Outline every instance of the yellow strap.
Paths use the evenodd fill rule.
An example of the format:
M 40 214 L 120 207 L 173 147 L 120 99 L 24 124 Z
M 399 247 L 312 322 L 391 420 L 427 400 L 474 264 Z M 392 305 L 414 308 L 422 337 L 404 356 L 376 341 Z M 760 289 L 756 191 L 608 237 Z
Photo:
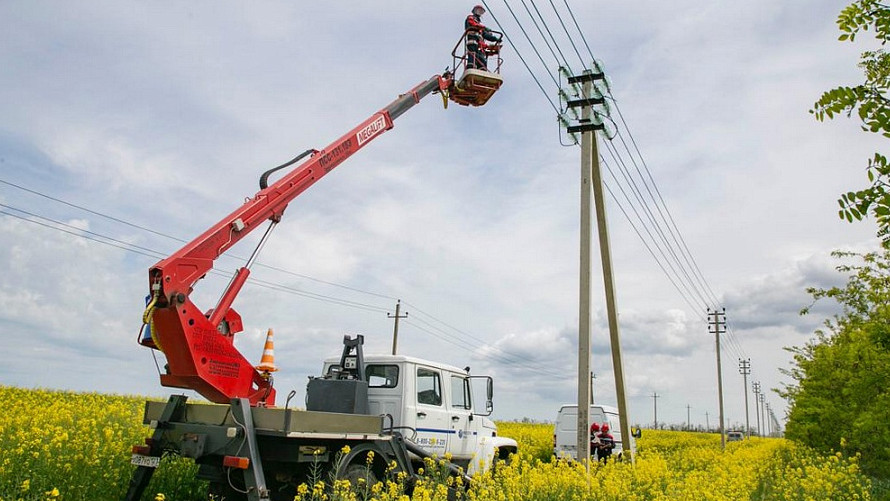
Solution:
M 161 345 L 157 331 L 152 321 L 152 316 L 155 310 L 158 297 L 158 293 L 156 292 L 146 307 L 143 314 L 143 328 L 148 324 L 151 337 L 156 347 L 163 352 L 163 349 Z

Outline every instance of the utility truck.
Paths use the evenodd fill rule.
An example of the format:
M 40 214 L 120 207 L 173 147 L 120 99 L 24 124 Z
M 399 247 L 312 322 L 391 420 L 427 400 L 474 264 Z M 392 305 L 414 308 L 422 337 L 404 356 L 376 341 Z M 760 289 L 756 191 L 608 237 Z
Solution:
M 189 403 L 184 395 L 174 395 L 166 402 L 147 402 L 143 420 L 153 431 L 145 443 L 133 447 L 132 461 L 136 466 L 125 500 L 139 500 L 164 453 L 192 458 L 198 465 L 197 477 L 209 481 L 210 491 L 217 499 L 253 501 L 292 500 L 300 483 L 332 478 L 373 481 L 404 473 L 410 490 L 417 462 L 426 456 L 450 454 L 470 472 L 478 472 L 516 451 L 516 441 L 497 437 L 493 423 L 483 416 L 491 412 L 492 379 L 482 378 L 485 395 L 480 409 L 472 394 L 473 381 L 481 381 L 466 370 L 409 357 L 371 357 L 365 364 L 361 337 L 345 338 L 342 357 L 324 366 L 322 375 L 308 381 L 306 410 L 277 406 L 273 375 L 277 368 L 265 355 L 259 365 L 252 364 L 234 345 L 235 335 L 243 330 L 242 318 L 232 305 L 249 276 L 250 268 L 290 202 L 356 152 L 393 127 L 393 121 L 430 94 L 440 93 L 445 104 L 450 100 L 466 106 L 483 106 L 501 85 L 499 56 L 494 70 L 466 69 L 466 54 L 453 53 L 453 70 L 434 76 L 410 90 L 323 149 L 309 149 L 291 161 L 265 172 L 260 178 L 260 191 L 181 249 L 149 269 L 149 291 L 139 344 L 163 353 L 166 361 L 160 374 L 161 385 L 195 391 L 212 403 Z M 203 311 L 191 301 L 191 292 L 212 268 L 216 259 L 267 220 L 269 225 L 246 264 L 237 270 L 215 306 Z M 268 183 L 272 173 L 298 163 L 275 183 Z M 500 43 L 490 46 L 490 54 L 499 54 Z M 453 475 L 461 474 L 459 467 L 452 465 Z
M 486 470 L 497 462 L 508 460 L 510 454 L 517 452 L 516 440 L 498 436 L 495 424 L 488 418 L 493 408 L 492 400 L 493 384 L 491 377 L 471 375 L 469 366 L 463 369 L 433 361 L 402 355 L 370 355 L 364 359 L 364 372 L 367 391 L 368 414 L 385 416 L 393 428 L 429 453 L 439 457 L 449 456 L 453 464 L 461 467 L 470 475 Z M 324 381 L 311 381 L 309 387 L 307 409 L 333 408 L 340 411 L 348 411 L 330 404 L 322 406 L 319 401 L 329 399 L 349 403 L 351 395 L 332 395 L 329 389 L 321 385 L 316 391 L 312 384 Z M 342 360 L 330 359 L 324 363 L 324 373 L 329 379 L 343 373 Z M 484 401 L 480 403 L 479 395 L 484 395 Z M 412 454 L 414 461 L 420 458 Z

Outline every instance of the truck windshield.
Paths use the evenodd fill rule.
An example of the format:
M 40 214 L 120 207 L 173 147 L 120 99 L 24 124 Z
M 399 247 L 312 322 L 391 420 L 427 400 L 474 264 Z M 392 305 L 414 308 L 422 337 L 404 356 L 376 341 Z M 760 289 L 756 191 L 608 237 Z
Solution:
M 460 376 L 451 376 L 451 391 L 452 395 L 451 402 L 452 407 L 466 409 L 471 409 L 471 393 L 468 379 Z

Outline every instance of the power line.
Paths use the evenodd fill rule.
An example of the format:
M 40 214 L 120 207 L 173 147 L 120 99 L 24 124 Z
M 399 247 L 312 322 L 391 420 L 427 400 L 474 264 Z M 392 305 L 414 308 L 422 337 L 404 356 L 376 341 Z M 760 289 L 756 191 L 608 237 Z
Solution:
M 552 0 L 550 0 L 550 4 L 559 21 L 565 32 L 571 45 L 579 59 L 582 65 L 582 66 L 586 66 L 583 59 L 566 27 L 558 10 L 554 4 Z
M 474 341 L 469 343 L 452 334 L 421 319 L 417 320 L 426 324 L 437 332 L 412 324 L 421 330 L 438 338 L 446 337 L 452 339 L 450 343 L 477 354 L 513 366 L 521 365 L 528 370 L 555 378 L 561 378 L 564 374 L 542 367 L 529 367 L 529 364 L 541 364 L 535 360 L 506 352 L 450 324 L 439 319 L 416 306 L 410 304 L 418 312 Z M 38 220 L 1 210 L 0 213 L 34 224 L 99 243 L 107 245 L 155 259 L 164 259 L 165 254 L 156 250 L 128 243 L 124 241 L 4 204 L 0 206 L 27 215 Z M 247 283 L 262 288 L 337 305 L 376 313 L 387 312 L 387 308 L 303 290 L 272 281 L 264 280 L 251 276 Z M 124 220 L 110 216 L 48 196 L 44 197 L 132 227 L 139 227 Z M 214 269 L 207 274 L 228 279 L 232 278 L 233 273 Z M 489 347 L 494 351 L 488 354 L 475 352 L 466 346 L 479 347 L 481 342 L 481 347 Z M 358 289 L 315 279 L 321 282 L 360 292 L 366 292 Z M 34 194 L 42 195 L 37 191 L 22 188 Z M 160 234 L 145 227 L 145 231 Z M 499 352 L 504 355 L 498 355 L 494 352 Z
M 708 302 L 696 287 L 689 276 L 689 274 L 679 261 L 675 252 L 664 234 L 661 227 L 655 219 L 648 205 L 644 200 L 640 192 L 639 188 L 629 175 L 627 168 L 620 156 L 616 152 L 611 142 L 606 142 L 606 148 L 610 153 L 617 163 L 618 168 L 625 180 L 625 182 L 631 189 L 640 205 L 643 209 L 653 229 L 657 233 L 664 245 L 666 251 L 677 265 L 680 271 L 678 272 L 671 263 L 671 259 L 661 251 L 671 269 L 691 294 L 696 295 L 702 301 L 702 305 L 706 306 Z M 647 228 L 647 232 L 655 245 L 661 250 L 661 247 L 656 238 L 648 229 L 646 222 L 635 209 L 635 212 L 642 225 Z M 620 186 L 620 181 L 610 167 L 609 171 Z M 622 189 L 622 190 L 629 204 L 633 207 L 633 202 Z M 682 281 L 685 276 L 686 282 Z M 691 286 L 686 286 L 687 282 Z
M 694 294 L 704 305 L 720 303 L 717 297 L 705 279 L 666 205 L 649 168 L 642 156 L 617 102 L 608 90 L 627 136 L 642 164 L 642 170 L 625 139 L 625 133 L 619 128 L 617 135 L 627 153 L 629 160 L 643 183 L 643 187 L 639 186 L 624 160 L 621 151 L 610 145 L 610 153 L 637 201 L 628 196 L 622 185 L 621 179 L 611 172 L 619 188 L 623 193 L 627 202 L 656 247 L 662 249 L 657 240 L 664 242 L 664 250 L 659 250 L 671 256 L 664 256 L 669 268 L 673 269 L 683 287 L 687 292 L 683 293 L 680 286 L 671 278 L 666 267 L 662 264 L 646 241 L 643 234 L 630 219 L 630 214 L 617 199 L 610 188 L 610 194 L 642 242 L 685 301 L 691 304 L 685 293 Z M 551 53 L 556 56 L 550 42 L 563 57 L 563 61 L 568 65 L 560 46 L 539 10 L 535 7 L 540 23 L 534 18 L 523 0 L 526 11 Z M 583 63 L 583 58 L 556 5 L 550 0 L 551 7 L 576 54 Z M 568 2 L 564 1 L 567 11 L 591 58 L 595 60 L 593 53 Z M 525 35 L 535 52 L 539 52 L 523 26 L 523 22 L 516 15 L 509 3 L 505 0 L 504 4 L 511 13 L 518 27 Z M 728 336 L 730 347 L 742 351 L 737 339 L 733 336 Z M 650 231 L 645 219 L 648 219 L 659 236 L 658 240 Z M 650 202 L 643 198 L 644 190 L 654 204 L 656 209 L 651 209 Z M 637 209 L 637 202 L 647 216 L 643 218 Z M 537 81 L 534 71 L 526 64 L 526 68 Z M 539 85 L 546 98 L 552 103 L 543 88 Z M 544 29 L 550 35 L 550 41 L 544 34 Z M 492 13 L 495 24 L 501 25 Z M 513 44 L 518 54 L 520 50 Z M 693 311 L 698 311 L 698 307 L 693 307 Z M 501 27 L 504 32 L 509 31 Z
M 188 240 L 152 229 L 148 227 L 138 224 L 80 205 L 4 180 L 0 178 L 0 183 L 13 187 L 26 192 L 100 217 L 121 224 L 182 243 L 188 243 Z M 260 262 L 255 262 L 256 266 L 338 288 L 385 299 L 396 299 L 390 296 L 324 280 Z M 220 256 L 227 259 L 245 261 L 243 257 L 233 254 Z M 150 251 L 159 254 L 159 259 L 167 256 L 167 254 L 154 250 Z M 53 221 L 58 224 L 64 224 L 57 221 Z
M 512 41 L 508 34 L 504 31 L 504 37 L 511 46 L 513 47 L 521 61 L 538 87 L 544 95 L 550 105 L 558 115 L 559 114 L 559 110 L 550 99 L 547 93 L 535 74 L 531 69 L 526 61 L 522 56 L 517 47 Z M 493 13 L 490 13 L 493 19 L 498 26 L 500 25 Z M 487 10 L 490 11 L 486 2 L 482 0 Z
M 435 317 L 414 305 L 405 301 L 405 305 L 411 307 L 415 312 L 428 317 L 432 320 L 465 337 L 470 339 L 469 346 L 485 348 L 489 348 L 503 354 L 498 357 L 510 362 L 512 364 L 526 364 L 525 367 L 529 367 L 528 364 L 538 365 L 537 372 L 546 373 L 552 376 L 565 377 L 564 373 L 554 371 L 547 365 L 543 362 L 522 355 L 509 352 L 491 344 L 479 337 L 469 333 Z M 416 320 L 424 323 L 434 329 L 445 334 L 446 332 L 443 328 L 435 326 L 419 318 L 415 317 Z
M 472 354 L 482 356 L 493 360 L 511 368 L 520 368 L 524 371 L 541 375 L 556 379 L 563 379 L 566 377 L 564 373 L 559 372 L 540 366 L 529 366 L 527 362 L 519 360 L 519 356 L 509 353 L 489 344 L 485 343 L 481 348 L 489 347 L 504 354 L 500 355 L 493 353 L 481 353 L 477 348 L 481 347 L 476 344 L 469 344 L 464 340 L 456 336 L 449 334 L 441 329 L 421 319 L 415 318 L 404 321 L 417 329 L 423 331 L 462 350 Z M 426 328 L 414 322 L 420 322 L 427 326 Z
M 119 241 L 113 239 L 103 240 L 83 233 L 82 230 L 74 231 L 38 221 L 6 211 L 0 210 L 0 214 L 2 214 L 25 221 L 26 222 L 65 233 L 71 235 L 89 240 L 114 247 L 127 251 L 153 258 L 157 258 L 157 254 L 151 254 L 131 247 L 127 244 L 115 243 Z

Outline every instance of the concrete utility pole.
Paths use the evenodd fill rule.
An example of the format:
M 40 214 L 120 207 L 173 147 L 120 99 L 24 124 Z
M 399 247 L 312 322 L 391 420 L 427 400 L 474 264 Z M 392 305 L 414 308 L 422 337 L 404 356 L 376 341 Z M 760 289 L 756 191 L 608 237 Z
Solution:
M 622 436 L 630 437 L 630 417 L 626 397 L 623 364 L 620 343 L 613 271 L 605 208 L 605 202 L 596 131 L 605 129 L 604 114 L 593 108 L 605 104 L 605 95 L 599 90 L 594 88 L 594 81 L 602 81 L 606 77 L 598 65 L 595 72 L 587 68 L 580 76 L 569 76 L 568 83 L 573 86 L 579 84 L 583 87 L 577 99 L 566 99 L 567 108 L 582 108 L 581 117 L 577 125 L 567 125 L 567 132 L 571 134 L 581 133 L 581 267 L 579 305 L 579 356 L 578 379 L 578 458 L 589 457 L 589 443 L 588 428 L 590 394 L 586 380 L 590 371 L 590 245 L 591 239 L 590 216 L 592 195 L 597 217 L 597 224 L 604 281 L 605 295 L 618 409 L 621 417 L 620 424 Z M 631 463 L 635 459 L 631 453 Z
M 602 265 L 613 369 L 616 388 L 616 394 L 619 413 L 621 417 L 620 426 L 623 437 L 631 437 L 629 408 L 627 402 L 625 390 L 625 381 L 617 311 L 617 303 L 608 229 L 605 208 L 605 199 L 602 176 L 596 144 L 596 135 L 593 139 L 593 153 L 594 157 L 592 182 L 593 187 Z M 628 447 L 632 464 L 634 461 L 633 451 Z
M 706 430 L 704 431 L 708 432 L 710 431 L 709 418 L 709 412 L 706 411 L 705 413 L 706 419 Z
M 658 429 L 657 408 L 657 400 L 660 396 L 656 394 L 658 393 L 653 392 L 652 399 L 653 397 L 654 411 L 654 429 Z
M 722 374 L 720 344 L 720 335 L 725 332 L 725 309 L 720 311 L 708 309 L 710 332 L 715 333 L 716 345 L 717 365 L 718 387 L 719 409 L 720 418 L 719 431 L 721 435 L 721 446 L 725 451 L 726 442 L 725 429 L 724 425 L 725 421 L 723 399 Z
M 394 322 L 393 341 L 392 346 L 392 355 L 397 355 L 397 349 L 398 327 L 400 318 L 407 318 L 408 314 L 407 311 L 404 315 L 400 315 L 400 299 L 398 299 L 396 306 L 395 315 L 387 313 L 388 318 L 392 318 L 395 319 Z
M 752 391 L 754 394 L 755 414 L 757 425 L 757 431 L 758 437 L 762 435 L 761 429 L 759 409 L 759 401 L 760 383 L 756 381 L 752 383 Z
M 744 359 L 746 360 L 739 359 L 739 372 L 743 375 L 744 385 L 744 397 L 746 417 L 746 437 L 750 438 L 749 410 L 748 409 L 748 400 L 747 377 L 750 373 L 750 359 Z
M 687 409 L 687 431 L 691 431 L 691 415 L 690 413 L 691 407 L 688 403 L 686 407 Z
M 591 129 L 582 131 L 581 148 L 581 202 L 580 225 L 580 267 L 578 367 L 577 442 L 578 460 L 583 460 L 590 457 L 589 440 L 589 408 L 591 401 L 590 387 L 586 380 L 591 372 L 590 362 L 591 352 L 591 330 L 590 326 L 591 312 L 591 247 L 592 164 L 597 160 L 595 130 Z M 586 70 L 582 76 L 586 78 L 582 82 L 582 100 L 591 95 L 593 86 L 590 70 Z M 592 104 L 582 105 L 582 121 L 590 122 L 592 114 Z

